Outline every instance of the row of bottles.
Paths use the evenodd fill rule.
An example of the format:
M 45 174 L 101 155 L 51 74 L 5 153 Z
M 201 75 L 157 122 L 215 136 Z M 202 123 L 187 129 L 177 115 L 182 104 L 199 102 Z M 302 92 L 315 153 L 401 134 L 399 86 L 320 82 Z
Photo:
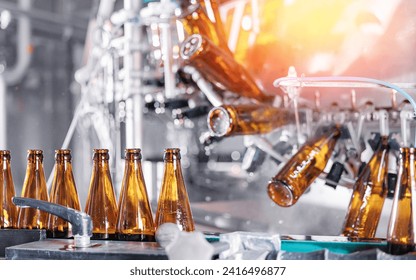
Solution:
M 360 175 L 355 185 L 346 217 L 344 223 L 342 234 L 354 240 L 362 240 L 374 238 L 380 218 L 384 202 L 387 196 L 388 189 L 386 184 L 389 145 L 387 136 L 383 136 L 378 147 L 370 160 Z M 411 202 L 416 198 L 415 149 L 407 147 L 400 148 L 398 175 L 394 193 L 393 204 L 388 225 L 387 236 L 388 251 L 393 254 L 403 254 L 415 250 L 415 224 L 413 220 L 416 217 L 413 212 L 415 205 Z
M 374 238 L 388 190 L 387 183 L 387 169 L 390 149 L 388 136 L 381 136 L 381 139 L 372 157 L 360 173 L 354 185 L 352 195 L 342 231 L 342 235 L 349 237 L 352 241 L 370 239 Z M 307 141 L 270 182 L 267 188 L 269 196 L 276 204 L 284 207 L 293 206 L 310 185 L 323 171 L 328 162 L 341 135 L 341 129 L 340 125 L 334 125 L 321 135 Z M 412 200 L 416 199 L 415 154 L 415 149 L 404 147 L 400 149 L 398 179 L 396 184 L 392 209 L 387 233 L 388 251 L 393 254 L 403 254 L 415 249 L 415 227 Z
M 93 155 L 93 166 L 90 186 L 85 208 L 85 212 L 91 216 L 93 223 L 93 239 L 110 239 L 144 241 L 153 241 L 156 228 L 163 223 L 175 223 L 182 231 L 194 231 L 194 225 L 188 197 L 182 174 L 179 149 L 166 149 L 164 158 L 165 164 L 164 178 L 159 199 L 155 221 L 149 203 L 141 163 L 142 156 L 140 149 L 125 149 L 125 167 L 120 196 L 117 204 L 109 167 L 109 152 L 105 149 L 95 149 Z M 54 177 L 49 197 L 47 191 L 43 167 L 43 152 L 39 150 L 29 150 L 27 158 L 27 168 L 21 196 L 52 202 L 81 211 L 81 209 L 72 169 L 70 150 L 56 150 Z M 17 210 L 10 200 L 15 194 L 10 165 L 10 151 L 0 151 L 3 168 L 2 177 L 3 189 L 1 200 L 2 211 L 0 216 L 2 228 L 41 229 L 47 229 L 48 237 L 63 238 L 72 237 L 70 224 L 62 219 L 33 208 L 21 208 Z

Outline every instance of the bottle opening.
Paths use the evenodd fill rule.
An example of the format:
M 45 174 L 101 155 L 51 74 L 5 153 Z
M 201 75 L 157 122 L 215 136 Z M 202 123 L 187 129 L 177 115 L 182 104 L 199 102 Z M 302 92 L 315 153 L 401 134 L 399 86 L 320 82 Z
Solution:
M 229 113 L 225 108 L 221 107 L 212 108 L 208 115 L 208 125 L 210 132 L 214 135 L 218 137 L 224 136 L 225 135 L 231 130 L 232 120 Z
M 283 207 L 287 207 L 293 205 L 295 202 L 291 188 L 283 182 L 281 181 L 273 180 L 269 182 L 269 184 L 267 188 L 269 197 L 278 205 Z
M 167 161 L 171 161 L 175 159 L 181 159 L 180 150 L 179 148 L 166 148 L 164 152 L 164 160 Z
M 59 150 L 55 150 L 55 154 L 58 154 L 67 155 L 71 154 L 71 150 L 69 149 L 57 149 Z
M 41 150 L 28 150 L 28 152 L 27 159 L 32 162 L 32 161 L 36 161 L 34 160 L 39 159 L 42 163 L 43 159 L 43 151 Z
M 93 159 L 96 160 L 108 160 L 109 158 L 109 150 L 107 149 L 93 149 Z
M 28 152 L 29 155 L 43 155 L 43 150 L 31 149 L 29 149 Z
M 10 150 L 0 150 L 0 160 L 10 160 L 11 158 L 11 154 Z
M 10 155 L 11 154 L 10 150 L 0 150 L 0 156 L 6 155 Z
M 194 34 L 190 36 L 182 43 L 181 47 L 180 54 L 183 59 L 189 59 L 201 48 L 202 44 L 202 36 L 198 34 Z
M 142 158 L 141 149 L 135 148 L 127 148 L 129 149 L 125 149 L 125 158 L 128 159 L 136 159 L 141 160 Z
M 58 149 L 60 150 L 55 150 L 55 160 L 62 160 L 66 159 L 67 160 L 71 160 L 72 156 L 71 155 L 71 150 L 67 149 Z

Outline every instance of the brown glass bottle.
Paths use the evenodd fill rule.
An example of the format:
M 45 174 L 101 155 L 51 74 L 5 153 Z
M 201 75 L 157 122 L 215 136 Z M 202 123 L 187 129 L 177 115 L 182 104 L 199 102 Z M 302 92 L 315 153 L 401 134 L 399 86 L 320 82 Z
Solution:
M 342 235 L 347 236 L 353 239 L 369 239 L 374 238 L 385 199 L 387 195 L 387 186 L 385 185 L 385 181 L 387 173 L 389 146 L 388 141 L 388 136 L 382 136 L 378 147 L 358 178 L 353 188 L 353 192 L 347 212 L 343 227 Z
M 164 160 L 165 165 L 164 170 L 164 176 L 160 193 L 156 215 L 156 225 L 157 227 L 164 223 L 172 223 L 177 224 L 180 230 L 189 232 L 194 231 L 194 224 L 191 210 L 188 196 L 183 177 L 181 168 L 180 155 L 180 149 L 165 149 Z
M 200 34 L 206 37 L 225 52 L 232 57 L 232 52 L 230 51 L 222 22 L 220 18 L 217 1 L 213 0 L 200 0 L 194 1 L 186 0 L 181 2 L 182 14 L 180 17 L 185 32 L 189 35 Z
M 11 169 L 11 154 L 9 150 L 0 150 L 0 164 L 2 167 L 2 171 L 0 176 L 1 184 L 0 197 L 2 197 L 0 204 L 2 206 L 2 210 L 0 214 L 2 221 L 0 224 L 2 228 L 8 229 L 17 227 L 17 210 L 16 206 L 12 203 L 12 199 L 15 195 L 15 189 Z
M 71 151 L 67 149 L 55 150 L 55 165 L 54 176 L 50 193 L 50 202 L 68 207 L 80 211 L 81 209 L 77 190 L 74 178 L 71 159 L 72 160 Z M 54 215 L 49 215 L 47 231 L 47 236 L 53 238 L 68 238 L 72 237 L 71 224 Z
M 274 129 L 285 125 L 291 122 L 295 119 L 292 113 L 285 109 L 266 105 L 246 104 L 248 105 L 225 105 L 211 109 L 208 115 L 208 126 L 212 134 L 218 137 L 234 135 L 240 135 L 261 134 L 270 132 Z
M 85 212 L 90 215 L 93 222 L 93 234 L 92 239 L 115 239 L 116 224 L 118 212 L 115 195 L 110 172 L 109 163 L 109 153 L 107 149 L 94 149 L 93 156 L 93 167 L 89 190 L 85 208 Z
M 151 210 L 148 198 L 147 191 L 143 175 L 141 161 L 142 157 L 140 149 L 125 149 L 125 166 L 124 175 L 122 183 L 122 187 L 119 200 L 119 211 L 117 221 L 116 235 L 118 240 L 137 241 L 155 241 L 155 229 Z
M 388 252 L 395 255 L 404 254 L 409 252 L 415 250 L 415 242 L 414 238 L 415 230 L 415 226 L 413 223 L 413 207 L 415 207 L 412 203 L 412 187 L 414 190 L 416 186 L 415 173 L 415 148 L 400 148 L 398 178 L 395 190 L 391 215 L 388 227 L 387 238 Z
M 21 196 L 34 199 L 48 201 L 48 196 L 43 166 L 43 150 L 28 150 L 27 163 L 27 167 Z M 48 213 L 34 208 L 19 208 L 18 223 L 18 228 L 25 229 L 44 229 L 47 227 Z
M 213 84 L 222 86 L 225 89 L 241 96 L 254 99 L 261 102 L 270 102 L 273 98 L 273 97 L 266 95 L 259 87 L 247 71 L 231 56 L 215 45 L 208 39 L 202 35 L 198 34 L 194 34 L 187 38 L 181 45 L 180 55 L 183 59 L 185 64 L 189 64 L 199 71 L 206 80 Z
M 336 125 L 332 127 L 325 133 L 306 142 L 298 151 L 283 167 L 280 171 L 269 183 L 267 188 L 269 197 L 277 204 L 284 207 L 291 206 L 296 203 L 299 198 L 305 191 L 308 187 L 319 175 L 324 169 L 330 157 L 341 134 L 340 127 Z

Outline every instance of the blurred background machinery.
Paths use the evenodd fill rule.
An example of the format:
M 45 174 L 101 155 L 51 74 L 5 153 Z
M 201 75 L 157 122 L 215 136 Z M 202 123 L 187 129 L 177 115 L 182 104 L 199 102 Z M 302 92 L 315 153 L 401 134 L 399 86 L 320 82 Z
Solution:
M 416 68 L 414 61 L 416 5 L 411 0 L 375 1 L 237 0 L 217 1 L 219 14 L 229 49 L 236 62 L 244 67 L 273 106 L 284 107 L 297 112 L 298 120 L 262 135 L 216 137 L 210 132 L 207 125 L 207 114 L 214 107 L 222 104 L 255 103 L 251 98 L 237 94 L 220 84 L 210 82 L 197 67 L 188 67 L 180 55 L 181 43 L 191 35 L 186 29 L 188 6 L 194 1 L 172 1 L 94 0 L 82 1 L 20 0 L 16 1 L 0 0 L 0 146 L 11 150 L 16 192 L 20 193 L 25 171 L 26 149 L 37 148 L 45 151 L 45 172 L 52 174 L 54 149 L 67 146 L 73 150 L 74 170 L 82 206 L 85 202 L 91 173 L 93 147 L 110 149 L 114 184 L 118 193 L 121 185 L 124 148 L 142 147 L 149 198 L 155 203 L 160 185 L 163 148 L 178 147 L 182 150 L 184 173 L 196 223 L 202 229 L 216 231 L 259 231 L 288 234 L 310 234 L 339 235 L 347 209 L 353 184 L 360 166 L 368 160 L 380 136 L 380 126 L 387 125 L 394 143 L 399 146 L 414 139 L 411 107 L 398 92 L 379 87 L 343 86 L 338 85 L 304 87 L 296 93 L 277 87 L 274 81 L 280 77 L 345 76 L 370 77 L 398 84 L 414 95 Z M 323 125 L 335 121 L 344 123 L 348 134 L 339 144 L 324 173 L 311 186 L 297 204 L 289 208 L 278 207 L 267 197 L 266 184 L 298 148 Z M 332 182 L 325 177 L 336 161 L 346 168 L 338 182 Z M 386 200 L 377 236 L 385 237 L 391 202 Z M 387 124 L 383 124 L 380 115 L 388 113 Z M 389 170 L 394 173 L 394 163 Z M 393 150 L 391 157 L 398 156 Z

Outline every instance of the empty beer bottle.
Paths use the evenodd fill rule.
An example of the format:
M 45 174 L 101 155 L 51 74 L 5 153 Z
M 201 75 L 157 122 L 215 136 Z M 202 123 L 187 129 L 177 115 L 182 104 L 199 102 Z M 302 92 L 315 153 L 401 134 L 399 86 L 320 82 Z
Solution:
M 0 214 L 1 219 L 0 228 L 15 228 L 17 225 L 17 210 L 16 206 L 12 203 L 12 199 L 15 195 L 15 189 L 11 169 L 11 154 L 9 150 L 0 150 L 0 163 L 2 170 L 0 177 L 1 186 L 0 193 L 0 206 L 2 210 Z
M 353 239 L 369 239 L 374 238 L 387 192 L 386 179 L 388 164 L 388 155 L 389 151 L 388 136 L 382 136 L 379 144 L 372 157 L 362 171 L 353 187 L 353 191 L 344 224 L 342 234 Z
M 93 234 L 92 239 L 115 239 L 115 235 L 117 218 L 118 213 L 115 195 L 110 172 L 109 161 L 109 153 L 107 149 L 94 149 L 93 158 L 93 167 L 89 190 L 85 208 L 85 212 L 90 215 L 93 222 Z
M 190 0 L 182 0 L 181 3 L 182 12 L 180 18 L 182 24 L 185 31 L 188 35 L 199 34 L 205 36 L 217 46 L 229 55 L 233 56 L 228 46 L 228 45 L 223 25 L 219 13 L 217 0 L 198 0 L 194 1 Z
M 71 156 L 71 151 L 67 149 L 55 150 L 55 165 L 54 176 L 50 193 L 50 202 L 81 211 L 80 203 L 72 169 Z M 72 236 L 71 224 L 64 220 L 54 215 L 49 215 L 47 235 L 48 237 L 59 238 L 68 238 Z
M 296 203 L 299 198 L 305 191 L 308 187 L 322 172 L 331 156 L 337 142 L 341 134 L 340 127 L 339 125 L 334 125 L 325 133 L 306 142 L 291 159 L 287 162 L 276 176 L 272 178 L 267 187 L 269 197 L 276 203 L 281 206 L 286 207 L 291 206 Z
M 48 196 L 43 165 L 43 150 L 28 150 L 27 163 L 27 167 L 21 196 L 34 199 L 48 201 Z M 48 213 L 34 208 L 19 208 L 18 227 L 22 229 L 44 229 L 47 227 Z
M 160 193 L 156 215 L 156 226 L 159 226 L 164 223 L 176 223 L 181 230 L 190 232 L 194 230 L 194 224 L 187 192 L 182 174 L 180 158 L 180 149 L 165 149 L 164 160 L 165 165 L 164 170 L 164 176 Z
M 293 114 L 286 109 L 265 105 L 245 104 L 243 105 L 225 105 L 211 109 L 208 115 L 208 126 L 212 134 L 217 137 L 235 135 L 242 135 L 259 134 L 271 132 L 274 129 L 286 125 L 294 120 Z
M 140 149 L 125 149 L 125 169 L 119 201 L 119 211 L 117 221 L 116 235 L 118 240 L 139 241 L 155 241 L 154 237 L 155 229 L 151 210 L 148 198 L 147 191 L 143 175 L 141 161 L 142 157 Z
M 400 148 L 399 162 L 398 179 L 396 186 L 393 202 L 392 210 L 388 227 L 387 238 L 388 252 L 395 255 L 404 254 L 409 252 L 415 250 L 415 243 L 414 236 L 415 232 L 414 215 L 413 217 L 415 205 L 412 204 L 412 188 L 414 191 L 416 187 L 415 174 L 415 148 Z
M 206 80 L 213 84 L 222 86 L 222 88 L 241 96 L 254 99 L 261 102 L 269 102 L 274 98 L 267 95 L 262 91 L 248 72 L 230 55 L 215 45 L 208 39 L 202 35 L 198 34 L 194 34 L 187 38 L 181 45 L 180 54 L 184 61 L 184 63 L 190 65 L 199 71 Z

